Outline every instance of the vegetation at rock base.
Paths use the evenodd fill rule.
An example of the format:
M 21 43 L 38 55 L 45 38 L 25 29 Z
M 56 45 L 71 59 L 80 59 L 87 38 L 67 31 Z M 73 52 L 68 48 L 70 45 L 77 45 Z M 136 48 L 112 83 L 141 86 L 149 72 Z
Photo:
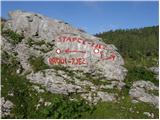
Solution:
M 128 73 L 125 79 L 126 86 L 121 91 L 117 91 L 118 95 L 121 99 L 116 102 L 101 102 L 96 105 L 95 108 L 90 106 L 83 100 L 79 99 L 74 101 L 70 101 L 68 96 L 53 94 L 49 92 L 39 93 L 33 90 L 32 85 L 23 75 L 18 75 L 16 72 L 19 66 L 19 62 L 14 55 L 11 55 L 6 52 L 2 52 L 1 80 L 2 86 L 2 96 L 9 100 L 13 102 L 14 107 L 11 113 L 14 114 L 9 118 L 150 118 L 143 114 L 143 112 L 147 112 L 154 113 L 154 118 L 158 118 L 159 111 L 154 106 L 141 102 L 133 104 L 128 94 L 131 86 L 134 81 L 143 79 L 150 81 L 154 83 L 158 86 L 158 80 L 156 80 L 153 73 L 147 70 L 148 67 L 153 66 L 157 66 L 158 58 L 158 26 L 154 27 L 149 27 L 141 29 L 121 30 L 111 31 L 102 33 L 96 35 L 103 39 L 107 43 L 114 44 L 118 48 L 118 52 L 123 56 L 125 62 L 125 66 L 128 70 Z M 44 62 L 42 57 L 31 57 L 29 60 L 31 64 L 34 71 L 35 72 L 49 68 Z M 7 32 L 2 34 L 10 38 L 12 44 L 16 44 L 20 42 L 23 37 L 12 31 Z M 58 67 L 57 65 L 54 69 L 60 70 L 64 70 L 67 75 L 73 75 L 73 71 L 68 70 L 64 67 Z M 90 75 L 86 74 L 87 79 L 98 84 L 104 84 L 102 83 L 97 83 L 98 80 L 92 79 Z M 45 106 L 44 103 L 39 101 L 42 97 L 44 101 L 52 102 L 49 106 Z M 39 109 L 36 109 L 38 104 L 40 104 Z M 9 95 L 8 93 L 13 93 L 14 96 Z M 159 93 L 155 92 L 156 96 Z
M 97 34 L 95 35 L 103 39 L 103 41 L 107 43 L 108 44 L 114 44 L 118 49 L 118 51 L 122 56 L 125 62 L 125 65 L 123 65 L 127 68 L 128 72 L 127 75 L 125 79 L 125 82 L 129 88 L 135 80 L 147 80 L 155 83 L 158 87 L 159 81 L 155 79 L 154 75 L 150 70 L 149 72 L 148 67 L 157 66 L 158 66 L 158 60 L 159 56 L 158 52 L 159 48 L 159 26 L 154 26 L 152 27 L 147 27 L 139 29 L 118 30 L 114 31 L 110 31 Z
M 125 80 L 126 85 L 124 89 L 122 89 L 121 93 L 123 93 L 123 99 L 116 103 L 108 102 L 100 103 L 96 106 L 96 110 L 91 114 L 93 115 L 84 114 L 82 118 L 115 118 L 135 118 L 148 118 L 147 116 L 143 114 L 144 111 L 151 112 L 149 113 L 154 113 L 154 118 L 159 118 L 158 115 L 158 109 L 157 109 L 152 106 L 142 102 L 136 103 L 131 103 L 131 99 L 128 94 L 130 88 L 132 84 L 135 80 L 145 80 L 150 81 L 154 83 L 158 86 L 159 85 L 159 81 L 155 79 L 154 74 L 146 68 L 153 66 L 158 66 L 158 60 L 159 56 L 158 52 L 159 48 L 159 26 L 155 26 L 151 27 L 147 27 L 139 29 L 121 30 L 112 31 L 100 33 L 95 35 L 101 38 L 108 44 L 113 44 L 118 48 L 118 52 L 121 54 L 124 59 L 125 63 L 125 67 L 127 68 L 128 72 L 126 77 Z M 157 91 L 154 95 L 158 95 Z
M 81 99 L 70 101 L 68 96 L 58 95 L 45 91 L 44 93 L 39 93 L 34 91 L 32 87 L 33 83 L 32 85 L 24 76 L 16 74 L 16 68 L 18 68 L 19 63 L 14 61 L 16 61 L 13 57 L 6 53 L 3 53 L 2 56 L 5 59 L 7 56 L 7 64 L 2 64 L 1 70 L 2 72 L 2 97 L 4 97 L 9 100 L 13 102 L 14 106 L 11 117 L 10 118 L 60 118 L 79 118 L 83 112 L 89 111 L 92 112 L 93 108 L 86 103 L 83 99 Z M 45 101 L 50 102 L 52 103 L 48 106 L 43 105 Z M 40 104 L 40 105 L 39 109 L 36 109 L 38 104 Z M 40 99 L 44 99 L 44 102 L 39 101 Z M 8 93 L 12 93 L 14 95 L 13 96 L 8 94 Z
M 158 118 L 159 114 L 158 110 L 153 107 L 155 106 L 151 106 L 145 103 L 134 103 L 136 104 L 131 103 L 131 99 L 128 97 L 124 97 L 126 98 L 122 99 L 118 102 L 117 103 L 113 102 L 102 102 L 96 105 L 96 108 L 91 115 L 87 113 L 87 112 L 82 115 L 82 118 L 93 119 L 105 119 L 103 118 L 112 119 L 143 119 L 147 119 L 148 117 L 142 113 L 145 111 L 152 113 L 154 113 L 155 116 L 153 117 Z

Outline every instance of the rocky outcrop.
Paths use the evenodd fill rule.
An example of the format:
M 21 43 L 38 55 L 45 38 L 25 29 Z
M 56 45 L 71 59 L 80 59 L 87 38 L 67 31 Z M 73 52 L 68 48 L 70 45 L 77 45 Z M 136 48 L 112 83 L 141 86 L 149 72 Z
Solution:
M 1 100 L 1 114 L 3 118 L 8 117 L 6 116 L 10 116 L 11 109 L 13 108 L 13 103 L 11 101 L 7 100 L 6 101 L 4 97 L 2 97 Z
M 16 56 L 19 61 L 21 66 L 23 70 L 22 74 L 26 74 L 26 71 L 30 71 L 25 78 L 29 79 L 31 82 L 40 84 L 44 87 L 49 91 L 53 93 L 64 94 L 78 93 L 84 98 L 91 102 L 96 103 L 100 100 L 105 101 L 114 101 L 115 99 L 114 94 L 108 93 L 103 91 L 102 89 L 111 89 L 116 88 L 121 89 L 125 84 L 123 81 L 128 71 L 123 67 L 124 63 L 123 59 L 119 53 L 117 52 L 117 48 L 113 45 L 109 44 L 105 44 L 100 38 L 90 35 L 84 32 L 73 27 L 67 23 L 55 19 L 51 19 L 42 15 L 34 13 L 25 12 L 19 10 L 10 12 L 11 19 L 7 20 L 2 31 L 11 30 L 24 36 L 23 40 L 14 45 L 7 41 L 8 39 L 7 37 L 3 38 L 3 43 L 2 50 L 12 53 L 16 53 Z M 36 71 L 33 70 L 32 63 L 28 60 L 32 57 L 40 57 L 43 59 L 43 63 L 48 67 L 42 70 Z M 65 70 L 59 70 L 55 69 L 57 65 L 66 68 L 70 71 L 74 72 L 74 75 L 70 74 L 69 76 Z M 94 83 L 102 83 L 100 82 L 106 83 L 100 86 Z M 21 73 L 18 69 L 18 74 Z
M 152 83 L 153 82 L 147 81 L 139 80 L 141 81 L 136 81 L 134 82 L 132 87 L 129 92 L 130 96 L 135 100 L 144 102 L 149 103 L 156 106 L 158 109 L 159 105 L 159 96 L 154 94 L 156 93 L 155 92 L 159 93 L 158 92 L 159 88 Z

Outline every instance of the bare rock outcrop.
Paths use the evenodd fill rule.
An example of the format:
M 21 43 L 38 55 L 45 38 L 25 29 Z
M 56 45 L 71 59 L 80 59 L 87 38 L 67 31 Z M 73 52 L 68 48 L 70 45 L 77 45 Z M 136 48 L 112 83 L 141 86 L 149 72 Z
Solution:
M 89 101 L 91 100 L 91 95 L 96 94 L 92 98 L 92 102 L 95 103 L 100 100 L 105 101 L 111 101 L 115 100 L 114 94 L 107 93 L 102 91 L 101 89 L 113 89 L 114 86 L 120 89 L 125 85 L 124 81 L 123 81 L 127 73 L 127 69 L 123 67 L 124 61 L 120 54 L 117 51 L 117 49 L 114 45 L 105 43 L 99 38 L 77 29 L 66 23 L 62 21 L 54 19 L 51 19 L 45 16 L 38 14 L 29 12 L 25 12 L 20 10 L 14 11 L 9 13 L 11 18 L 4 23 L 3 31 L 11 30 L 25 37 L 18 43 L 14 45 L 8 42 L 5 42 L 9 39 L 7 38 L 2 39 L 4 46 L 2 46 L 2 50 L 9 52 L 14 52 L 18 54 L 16 56 L 19 61 L 24 71 L 29 71 L 30 73 L 25 77 L 31 81 L 31 82 L 40 84 L 44 87 L 49 91 L 53 93 L 63 94 L 78 93 Z M 49 68 L 41 70 L 35 72 L 32 67 L 34 65 L 28 60 L 32 57 L 40 57 L 43 59 L 43 63 Z M 58 71 L 54 68 L 58 65 L 66 68 L 70 71 L 75 71 L 74 77 L 72 74 L 68 75 L 65 70 Z M 94 81 L 107 83 L 108 82 L 112 84 L 101 85 L 101 87 L 93 82 L 96 82 Z M 78 73 L 82 71 L 82 75 Z M 57 72 L 61 72 L 60 74 Z
M 4 97 L 2 97 L 1 100 L 1 114 L 3 118 L 8 117 L 6 116 L 10 116 L 11 109 L 13 108 L 13 103 L 11 101 L 7 100 L 6 101 Z
M 156 106 L 158 109 L 159 105 L 159 96 L 154 94 L 156 93 L 155 92 L 159 93 L 158 92 L 159 88 L 152 83 L 153 82 L 141 80 L 139 81 L 135 81 L 132 86 L 132 87 L 129 92 L 130 96 L 135 100 L 141 101 L 144 102 L 149 103 Z

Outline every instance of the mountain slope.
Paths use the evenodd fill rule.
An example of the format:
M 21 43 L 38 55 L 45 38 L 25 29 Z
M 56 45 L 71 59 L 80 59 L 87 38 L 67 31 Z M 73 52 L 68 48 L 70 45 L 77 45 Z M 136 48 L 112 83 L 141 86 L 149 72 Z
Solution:
M 136 58 L 124 56 L 125 62 L 114 45 L 115 43 L 118 46 L 117 42 L 110 44 L 112 42 L 107 42 L 105 36 L 102 40 L 100 37 L 96 37 L 83 32 L 62 21 L 49 18 L 39 14 L 37 14 L 18 10 L 10 13 L 12 19 L 2 22 L 2 32 L 1 36 L 2 42 L 2 98 L 3 102 L 2 107 L 2 117 L 5 118 L 158 118 L 157 99 L 158 98 L 157 91 L 157 80 L 154 73 L 149 70 L 144 65 L 141 59 L 139 59 L 133 64 Z M 138 97 L 133 95 L 137 90 L 141 90 Z M 124 45 L 128 43 L 125 39 L 125 43 L 121 45 L 122 49 L 127 49 Z M 150 116 L 146 116 L 144 112 L 154 113 Z M 136 98 L 137 105 L 131 102 Z M 122 55 L 124 55 L 122 50 L 120 50 Z M 112 114 L 117 112 L 116 116 Z M 141 99 L 144 95 L 145 99 Z M 151 99 L 155 97 L 155 101 Z M 139 64 L 136 62 L 140 60 Z M 147 89 L 151 87 L 152 89 Z M 129 109 L 134 109 L 133 111 Z
M 135 61 L 143 63 L 147 62 L 146 66 L 147 65 L 156 65 L 158 62 L 159 39 L 159 26 L 154 26 L 152 27 L 147 27 L 139 29 L 138 29 L 118 30 L 114 31 L 105 32 L 97 34 L 96 36 L 100 37 L 107 43 L 113 44 L 117 47 L 119 51 L 126 60 L 129 59 L 135 60 Z M 146 60 L 142 61 L 142 58 Z

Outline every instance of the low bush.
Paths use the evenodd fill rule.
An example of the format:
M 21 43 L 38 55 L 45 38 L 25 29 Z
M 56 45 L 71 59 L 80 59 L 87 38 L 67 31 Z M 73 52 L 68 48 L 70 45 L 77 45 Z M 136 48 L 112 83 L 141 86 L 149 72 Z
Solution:
M 20 42 L 21 42 L 24 37 L 21 35 L 9 29 L 7 30 L 2 31 L 2 35 L 9 37 L 9 41 L 13 44 L 14 44 L 14 45 L 19 43 Z

